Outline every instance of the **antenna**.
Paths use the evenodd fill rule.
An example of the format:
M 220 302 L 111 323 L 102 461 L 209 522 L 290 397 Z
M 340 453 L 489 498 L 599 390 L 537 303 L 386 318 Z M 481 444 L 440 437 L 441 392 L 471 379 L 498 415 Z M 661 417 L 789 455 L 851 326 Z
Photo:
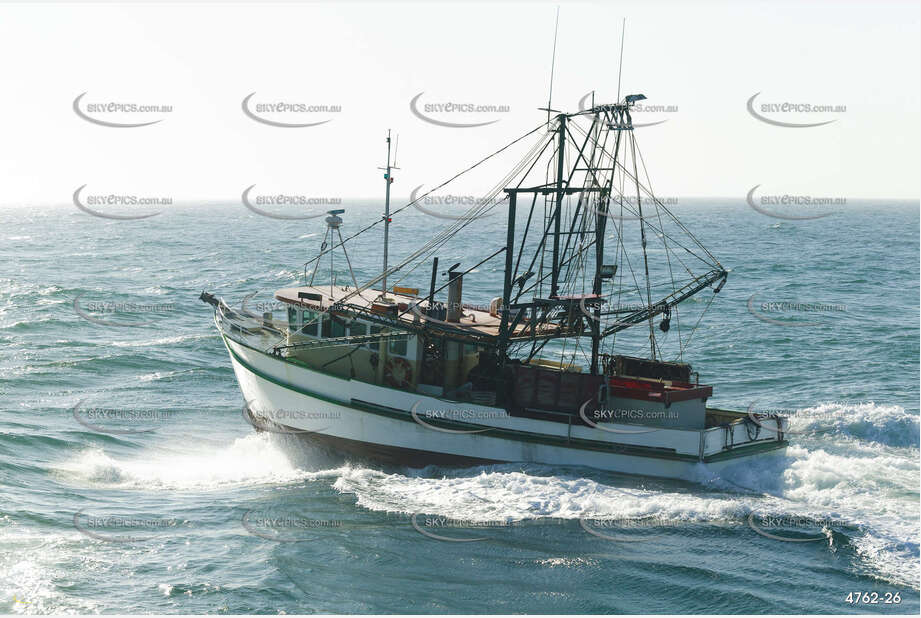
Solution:
M 621 82 L 622 69 L 623 57 L 624 41 L 625 35 L 625 23 L 626 19 L 624 16 L 622 24 L 622 31 L 621 44 L 619 65 L 618 72 L 618 82 L 617 97 L 616 102 L 620 102 Z
M 327 211 L 328 216 L 325 219 L 327 225 L 327 229 L 320 249 L 321 253 L 317 258 L 317 264 L 311 276 L 309 284 L 312 287 L 315 276 L 320 267 L 320 259 L 327 247 L 330 247 L 329 251 L 330 259 L 330 298 L 335 300 L 334 293 L 335 278 L 334 263 L 334 251 L 336 247 L 335 236 L 338 235 L 339 241 L 339 246 L 341 247 L 347 263 L 352 280 L 357 289 L 358 285 L 346 248 L 341 232 L 340 227 L 344 220 L 338 216 L 345 212 L 345 209 L 335 209 Z M 305 279 L 306 277 L 306 264 L 305 266 Z
M 395 138 L 394 153 L 394 158 L 393 167 L 397 169 L 397 157 L 399 141 L 399 134 L 397 134 Z
M 388 263 L 389 241 L 389 227 L 391 222 L 390 203 L 390 186 L 393 182 L 392 170 L 397 168 L 395 164 L 395 153 L 392 161 L 391 156 L 392 152 L 391 145 L 391 132 L 389 128 L 386 139 L 387 149 L 387 167 L 377 168 L 385 170 L 384 178 L 386 183 L 385 202 L 385 211 L 383 215 L 384 227 L 383 266 L 382 290 L 380 298 L 387 300 L 387 277 Z
M 556 51 L 557 45 L 557 39 L 559 19 L 559 15 L 560 9 L 557 5 L 555 25 L 553 48 L 550 82 L 549 89 L 547 111 L 547 123 L 549 126 L 552 104 L 552 93 L 554 77 Z

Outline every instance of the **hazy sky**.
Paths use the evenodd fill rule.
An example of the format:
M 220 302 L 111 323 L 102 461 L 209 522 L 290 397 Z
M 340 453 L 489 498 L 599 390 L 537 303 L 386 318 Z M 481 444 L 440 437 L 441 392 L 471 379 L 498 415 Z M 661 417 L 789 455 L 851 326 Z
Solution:
M 170 196 L 175 200 L 236 199 L 247 185 L 315 196 L 376 196 L 381 194 L 386 129 L 400 133 L 397 196 L 421 184 L 432 185 L 542 122 L 547 96 L 556 3 L 254 4 L 190 4 L 0 4 L 0 140 L 0 205 L 69 203 L 74 190 L 85 183 L 94 190 Z M 615 98 L 621 19 L 627 17 L 622 93 L 645 92 L 649 105 L 672 106 L 673 111 L 640 113 L 633 119 L 666 122 L 636 130 L 658 195 L 743 197 L 757 183 L 766 191 L 830 196 L 918 198 L 919 168 L 919 7 L 917 2 L 663 2 L 561 3 L 553 107 L 575 111 L 582 95 L 594 89 L 599 101 Z M 79 105 L 114 102 L 173 106 L 169 113 L 95 114 L 95 119 L 135 122 L 162 119 L 157 125 L 117 129 L 92 123 L 73 112 L 74 98 L 85 92 Z M 243 114 L 242 99 L 255 91 L 249 109 L 268 101 L 341 106 L 341 111 L 261 116 L 284 122 L 330 122 L 308 128 L 281 128 L 260 123 Z M 438 113 L 423 106 L 447 102 L 508 106 L 508 112 Z M 811 113 L 773 112 L 761 105 L 786 103 L 844 106 L 846 111 Z M 425 122 L 412 113 L 409 102 L 421 92 L 416 108 L 441 122 L 496 122 L 485 127 L 451 128 Z M 791 123 L 835 122 L 808 128 L 781 127 L 754 119 L 745 105 L 757 92 L 755 110 L 770 120 Z

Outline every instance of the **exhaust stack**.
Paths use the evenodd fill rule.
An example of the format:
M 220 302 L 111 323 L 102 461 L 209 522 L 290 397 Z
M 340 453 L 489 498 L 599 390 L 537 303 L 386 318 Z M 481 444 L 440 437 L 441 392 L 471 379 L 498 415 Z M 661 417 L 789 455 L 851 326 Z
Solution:
M 462 294 L 463 273 L 455 270 L 460 266 L 460 262 L 451 267 L 447 273 L 449 278 L 448 293 L 448 301 L 446 322 L 459 323 L 463 315 Z

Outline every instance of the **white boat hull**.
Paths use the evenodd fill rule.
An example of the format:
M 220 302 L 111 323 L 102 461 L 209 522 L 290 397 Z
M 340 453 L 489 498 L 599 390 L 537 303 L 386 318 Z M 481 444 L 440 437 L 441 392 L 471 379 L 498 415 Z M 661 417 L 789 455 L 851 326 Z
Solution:
M 256 418 L 266 418 L 275 427 L 338 450 L 419 467 L 434 463 L 530 462 L 564 466 L 584 466 L 621 473 L 689 480 L 707 478 L 726 466 L 738 463 L 738 458 L 768 457 L 782 454 L 785 441 L 763 439 L 760 444 L 709 454 L 720 440 L 736 439 L 716 431 L 638 430 L 636 425 L 613 425 L 607 430 L 592 427 L 509 416 L 502 409 L 447 401 L 333 376 L 261 352 L 224 336 L 244 399 Z M 422 411 L 459 409 L 477 416 L 476 424 L 460 424 L 475 429 L 444 429 L 426 421 Z M 673 448 L 661 447 L 664 440 Z

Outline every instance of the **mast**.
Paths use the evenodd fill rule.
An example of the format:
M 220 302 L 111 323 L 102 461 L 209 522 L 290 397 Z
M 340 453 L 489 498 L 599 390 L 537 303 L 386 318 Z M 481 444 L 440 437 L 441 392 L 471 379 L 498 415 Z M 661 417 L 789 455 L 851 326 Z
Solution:
M 500 323 L 497 352 L 500 365 L 504 366 L 510 337 L 510 330 L 514 330 L 510 323 L 512 316 L 510 305 L 513 280 L 513 258 L 515 234 L 515 225 L 517 202 L 517 191 L 505 189 L 509 199 L 507 226 L 507 234 L 505 250 L 505 264 L 503 285 L 502 306 L 500 312 Z
M 390 186 L 393 181 L 391 174 L 392 169 L 391 164 L 391 142 L 390 129 L 386 138 L 387 148 L 387 163 L 384 176 L 386 185 L 385 195 L 384 230 L 383 263 L 382 296 L 385 299 L 387 295 L 387 279 L 388 261 L 389 239 L 389 226 L 391 221 L 390 212 Z
M 594 223 L 595 235 L 595 269 L 593 281 L 592 293 L 599 296 L 602 292 L 602 267 L 604 260 L 604 243 L 607 215 L 607 209 L 609 198 L 609 193 L 599 193 Z M 601 312 L 601 306 L 597 305 L 593 312 L 593 319 L 591 323 L 591 336 L 592 340 L 590 373 L 597 376 L 599 372 L 598 366 L 601 338 L 600 328 Z M 595 162 L 600 116 L 596 113 L 593 118 L 592 127 L 588 130 L 595 134 L 590 162 Z M 613 162 L 617 161 L 617 147 L 615 147 Z M 594 185 L 598 184 L 593 175 L 591 180 Z M 620 132 L 616 134 L 619 140 Z
M 557 7 L 555 25 L 552 58 L 550 77 L 550 82 L 547 109 L 547 124 L 549 129 L 552 104 L 552 94 L 555 66 L 555 59 L 557 44 L 559 17 L 560 10 L 558 5 Z
M 558 290 L 559 264 L 559 251 L 561 215 L 563 196 L 563 179 L 565 156 L 565 137 L 567 116 L 559 113 L 557 177 L 556 179 L 557 191 L 554 213 L 554 231 L 552 259 L 551 289 L 550 298 L 557 296 Z

